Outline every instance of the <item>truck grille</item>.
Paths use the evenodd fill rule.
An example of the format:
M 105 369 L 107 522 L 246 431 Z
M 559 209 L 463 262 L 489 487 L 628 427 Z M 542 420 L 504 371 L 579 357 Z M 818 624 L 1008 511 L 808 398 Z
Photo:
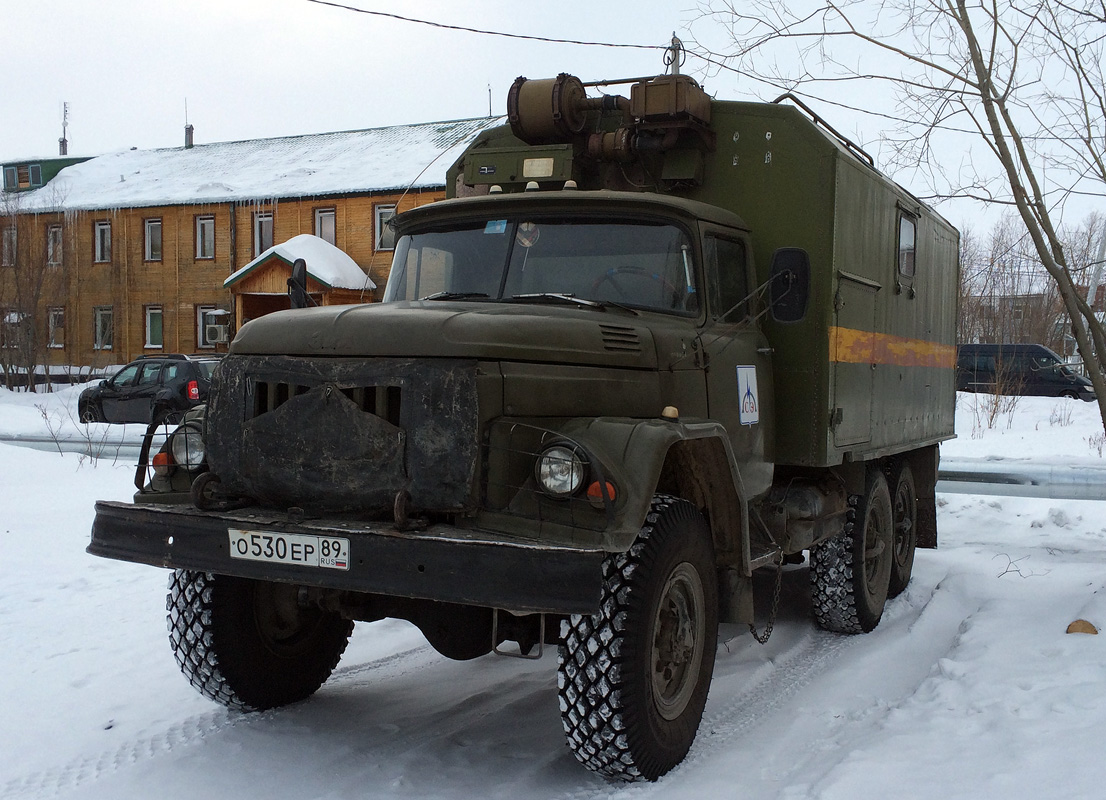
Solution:
M 356 405 L 362 412 L 379 417 L 394 425 L 400 425 L 402 390 L 400 386 L 385 386 L 337 387 L 339 391 Z M 253 407 L 249 418 L 256 418 L 276 410 L 291 398 L 307 393 L 313 386 L 305 384 L 297 384 L 275 381 L 263 381 L 253 380 L 252 385 Z
M 205 435 L 209 464 L 228 492 L 251 498 L 261 506 L 287 509 L 295 506 L 314 513 L 343 512 L 387 513 L 401 490 L 410 494 L 412 508 L 419 511 L 459 511 L 477 506 L 475 483 L 480 446 L 475 362 L 456 360 L 231 355 L 223 360 L 209 403 Z

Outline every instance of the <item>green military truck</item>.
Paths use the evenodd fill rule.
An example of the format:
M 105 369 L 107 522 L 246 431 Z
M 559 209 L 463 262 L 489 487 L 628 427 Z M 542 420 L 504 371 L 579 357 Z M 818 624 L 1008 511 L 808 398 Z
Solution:
M 319 689 L 339 660 L 355 620 L 408 619 L 447 657 L 468 660 L 491 652 L 532 658 L 556 644 L 561 714 L 570 749 L 587 768 L 616 779 L 656 779 L 682 760 L 694 740 L 711 682 L 719 621 L 754 623 L 753 572 L 808 558 L 815 619 L 828 630 L 855 633 L 877 626 L 887 598 L 905 589 L 917 546 L 936 546 L 935 496 L 939 442 L 953 436 L 958 233 L 938 215 L 876 170 L 870 158 L 790 97 L 766 104 L 711 100 L 691 77 L 673 74 L 629 81 L 629 96 L 595 96 L 575 77 L 515 81 L 509 96 L 509 124 L 482 133 L 448 171 L 449 199 L 400 214 L 392 272 L 381 304 L 299 308 L 255 319 L 240 330 L 219 369 L 206 408 L 193 411 L 139 474 L 134 504 L 98 502 L 89 553 L 173 569 L 167 607 L 172 648 L 185 675 L 200 692 L 235 709 L 266 709 L 301 700 Z M 303 304 L 302 270 L 293 270 L 292 292 Z

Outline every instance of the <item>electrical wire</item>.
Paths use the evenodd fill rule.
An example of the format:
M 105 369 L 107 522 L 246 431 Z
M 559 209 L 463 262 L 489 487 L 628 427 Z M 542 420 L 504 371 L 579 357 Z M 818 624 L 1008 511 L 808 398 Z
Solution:
M 669 46 L 601 42 L 554 38 L 501 32 L 447 24 L 385 12 L 369 10 L 327 0 L 307 0 L 308 2 L 373 16 L 381 17 L 438 28 L 492 36 L 559 44 L 651 50 L 667 50 Z

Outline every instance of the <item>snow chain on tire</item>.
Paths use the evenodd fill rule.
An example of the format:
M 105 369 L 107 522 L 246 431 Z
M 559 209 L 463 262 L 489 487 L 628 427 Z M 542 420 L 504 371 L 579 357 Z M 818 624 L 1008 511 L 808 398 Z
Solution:
M 598 615 L 573 615 L 562 623 L 558 662 L 558 685 L 561 716 L 569 747 L 580 762 L 596 773 L 619 780 L 656 779 L 682 760 L 694 738 L 701 716 L 713 668 L 717 635 L 717 589 L 709 528 L 695 507 L 677 498 L 657 495 L 635 542 L 627 552 L 608 554 L 603 563 L 603 592 Z M 690 563 L 704 582 L 704 642 L 693 695 L 674 720 L 660 719 L 641 658 L 650 631 L 642 631 L 643 605 L 652 597 L 650 581 L 670 581 Z M 675 569 L 660 576 L 656 565 L 667 560 L 680 562 Z M 676 556 L 666 552 L 674 547 L 681 548 Z M 645 616 L 656 613 L 645 607 Z

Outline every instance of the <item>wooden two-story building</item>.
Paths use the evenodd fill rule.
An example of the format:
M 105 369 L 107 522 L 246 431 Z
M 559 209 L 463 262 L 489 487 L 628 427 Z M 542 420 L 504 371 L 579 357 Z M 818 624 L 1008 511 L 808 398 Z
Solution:
M 313 280 L 312 288 L 323 303 L 379 299 L 390 268 L 393 243 L 387 221 L 395 212 L 443 198 L 446 169 L 479 131 L 498 120 L 483 118 L 291 137 L 193 145 L 189 128 L 183 148 L 123 151 L 67 165 L 39 186 L 16 186 L 2 195 L 3 264 L 0 268 L 0 322 L 6 326 L 5 346 L 12 347 L 21 325 L 40 345 L 40 364 L 96 367 L 124 363 L 143 353 L 201 351 L 220 348 L 217 325 L 226 325 L 231 336 L 240 319 L 288 306 L 280 291 L 291 265 L 273 248 L 301 234 L 315 235 L 344 253 L 363 272 L 363 280 L 346 269 L 339 286 Z M 37 295 L 20 287 L 36 276 L 44 277 Z

